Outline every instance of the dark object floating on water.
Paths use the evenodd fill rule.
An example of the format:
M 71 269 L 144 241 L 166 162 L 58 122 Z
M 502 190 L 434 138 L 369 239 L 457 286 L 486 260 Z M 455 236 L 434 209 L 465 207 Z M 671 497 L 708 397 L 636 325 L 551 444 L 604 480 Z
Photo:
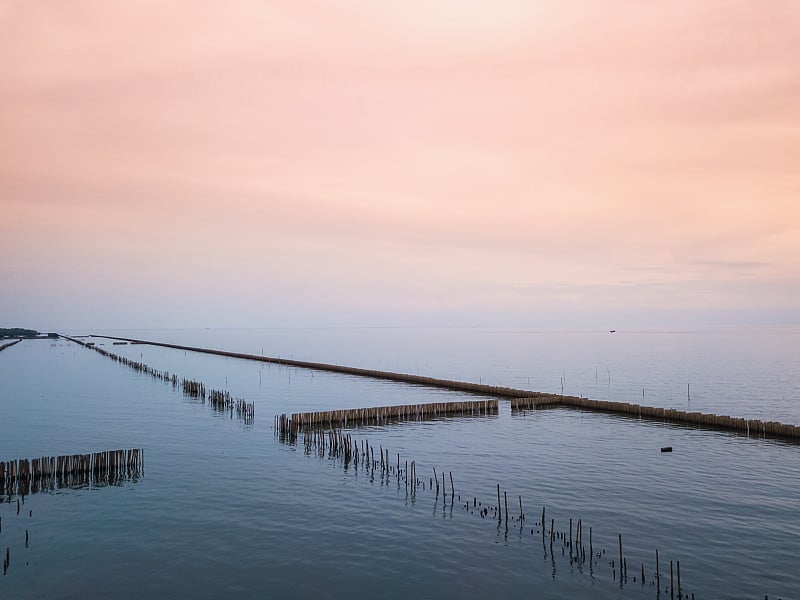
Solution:
M 671 446 L 666 446 L 668 447 L 662 447 L 661 450 L 662 453 L 668 452 L 672 452 L 672 450 L 673 450 Z
M 613 329 L 608 332 L 612 333 L 615 333 L 616 331 L 617 330 Z

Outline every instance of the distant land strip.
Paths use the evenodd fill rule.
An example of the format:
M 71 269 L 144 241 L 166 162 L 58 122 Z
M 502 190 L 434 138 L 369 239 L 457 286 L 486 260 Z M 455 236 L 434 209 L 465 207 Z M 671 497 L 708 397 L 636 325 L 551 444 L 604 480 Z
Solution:
M 302 368 L 412 384 L 488 396 L 502 397 L 511 400 L 512 410 L 565 407 L 632 416 L 655 421 L 746 433 L 751 435 L 796 440 L 800 440 L 800 426 L 772 421 L 750 419 L 617 402 L 591 400 L 585 398 L 450 380 L 407 374 L 338 365 L 256 355 L 129 338 L 93 335 L 97 338 L 124 341 L 155 346 Z

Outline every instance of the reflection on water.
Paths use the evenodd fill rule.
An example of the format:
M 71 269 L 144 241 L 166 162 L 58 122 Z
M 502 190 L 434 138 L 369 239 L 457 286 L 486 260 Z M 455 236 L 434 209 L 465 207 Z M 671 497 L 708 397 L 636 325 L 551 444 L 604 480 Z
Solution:
M 32 493 L 49 492 L 64 489 L 72 489 L 118 485 L 136 481 L 143 476 L 144 452 L 140 449 L 123 449 L 102 452 L 6 461 L 0 461 L 0 501 L 5 497 L 9 503 L 14 495 L 26 496 Z
M 563 562 L 569 567 L 567 573 L 588 574 L 593 580 L 595 576 L 617 581 L 620 591 L 630 584 L 639 584 L 640 588 L 655 589 L 657 597 L 662 590 L 658 557 L 654 568 L 646 572 L 644 562 L 639 562 L 640 571 L 633 570 L 629 580 L 628 573 L 628 554 L 623 552 L 623 534 L 617 533 L 619 559 L 603 560 L 607 550 L 601 546 L 595 554 L 592 527 L 588 527 L 588 540 L 584 538 L 583 519 L 577 518 L 573 529 L 573 518 L 559 526 L 565 529 L 557 530 L 555 517 L 548 522 L 544 505 L 539 520 L 529 520 L 523 509 L 523 496 L 517 494 L 518 512 L 509 510 L 508 491 L 497 484 L 497 503 L 478 501 L 477 496 L 469 497 L 464 490 L 455 488 L 452 471 L 448 471 L 450 487 L 448 492 L 446 474 L 441 472 L 441 483 L 434 467 L 432 477 L 426 478 L 418 473 L 416 460 L 396 454 L 396 463 L 390 456 L 389 449 L 379 445 L 377 460 L 374 447 L 367 438 L 358 439 L 353 435 L 358 431 L 316 429 L 302 432 L 299 437 L 279 430 L 278 439 L 289 446 L 302 445 L 305 455 L 327 460 L 355 478 L 359 476 L 359 468 L 370 484 L 391 487 L 404 494 L 406 503 L 418 501 L 420 492 L 433 496 L 433 514 L 452 520 L 454 509 L 460 513 L 492 522 L 496 519 L 496 537 L 508 546 L 510 531 L 519 544 L 535 543 L 540 537 L 545 560 L 551 560 L 552 578 L 556 579 L 559 564 Z M 677 585 L 672 573 L 672 560 L 670 560 L 671 572 L 669 583 L 663 590 L 673 598 L 688 598 L 693 591 L 680 583 L 680 560 L 675 561 L 677 568 Z
M 654 406 L 800 424 L 800 327 L 775 328 L 740 328 L 675 331 L 590 331 L 549 332 L 518 329 L 458 328 L 349 328 L 126 330 L 92 332 L 271 356 L 330 363 L 464 381 L 621 402 L 637 402 Z M 129 356 L 138 357 L 144 347 L 122 346 Z M 147 356 L 159 356 L 146 348 Z
M 505 400 L 491 417 L 379 424 L 343 430 L 351 450 L 357 445 L 358 464 L 335 457 L 304 458 L 305 444 L 287 445 L 276 440 L 272 418 L 247 423 L 216 413 L 169 385 L 74 345 L 24 342 L 0 355 L 0 455 L 11 457 L 74 453 L 86 448 L 147 447 L 147 476 L 135 485 L 27 496 L 19 516 L 14 504 L 0 503 L 0 543 L 12 547 L 12 571 L 0 581 L 0 597 L 49 597 L 252 597 L 266 594 L 295 599 L 324 593 L 331 597 L 429 597 L 652 598 L 669 594 L 668 561 L 681 561 L 682 588 L 701 598 L 791 597 L 800 586 L 795 563 L 800 550 L 800 526 L 796 518 L 800 493 L 800 447 L 771 441 L 565 410 L 513 413 Z M 189 377 L 259 404 L 261 414 L 465 400 L 460 394 L 164 350 L 119 346 L 129 357 Z M 619 580 L 618 534 L 623 536 L 622 585 Z M 660 554 L 660 585 L 654 585 L 656 548 Z M 661 454 L 662 446 L 673 446 L 673 454 Z

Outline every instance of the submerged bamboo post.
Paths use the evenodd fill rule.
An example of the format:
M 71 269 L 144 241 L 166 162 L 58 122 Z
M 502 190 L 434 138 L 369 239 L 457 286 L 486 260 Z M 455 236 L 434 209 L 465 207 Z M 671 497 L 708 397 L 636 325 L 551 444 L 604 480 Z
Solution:
M 573 528 L 573 521 L 571 517 L 569 520 L 569 540 L 568 547 L 570 548 L 570 552 L 572 552 Z
M 674 598 L 674 588 L 673 569 L 673 562 L 674 561 L 670 560 L 670 593 L 672 598 Z
M 659 585 L 660 585 L 660 577 L 659 558 L 659 553 L 657 548 L 656 550 L 656 578 Z
M 645 418 L 745 432 L 752 428 L 764 435 L 796 440 L 800 440 L 800 426 L 727 417 L 642 406 L 636 404 L 591 400 L 579 397 L 545 393 L 494 386 L 343 366 L 269 357 L 126 338 L 99 336 L 136 344 L 147 344 L 164 347 L 317 370 L 328 371 L 428 386 L 484 395 L 510 398 L 512 411 L 527 408 L 543 408 L 553 406 L 570 406 L 583 409 L 625 414 L 636 414 L 641 418 Z M 470 402 L 438 403 L 405 407 L 381 407 L 361 412 L 360 422 L 383 422 L 390 418 L 403 419 L 436 418 L 440 415 L 454 414 L 471 415 L 497 413 L 497 399 Z M 67 336 L 62 337 L 89 348 L 120 363 L 155 377 L 170 380 L 175 387 L 178 383 L 177 375 L 158 371 L 140 362 L 120 357 L 95 346 Z M 351 411 L 328 411 L 328 418 L 349 421 Z M 190 393 L 205 400 L 206 388 L 197 381 L 198 385 L 187 389 Z M 294 427 L 300 428 L 323 423 L 323 419 L 294 422 Z M 251 404 L 243 407 L 242 418 L 251 419 L 254 411 Z M 233 407 L 235 403 L 227 392 L 223 399 L 226 406 Z M 687 382 L 687 397 L 690 401 L 690 384 Z M 297 430 L 288 431 L 293 435 Z

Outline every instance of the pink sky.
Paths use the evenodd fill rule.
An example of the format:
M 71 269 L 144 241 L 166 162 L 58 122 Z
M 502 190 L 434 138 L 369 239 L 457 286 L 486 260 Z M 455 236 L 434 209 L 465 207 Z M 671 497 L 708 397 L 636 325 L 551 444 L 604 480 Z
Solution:
M 6 1 L 0 7 L 0 314 L 7 325 L 66 327 L 306 325 L 311 324 L 397 324 L 582 326 L 696 323 L 800 322 L 800 4 L 796 2 L 483 1 L 325 2 Z

